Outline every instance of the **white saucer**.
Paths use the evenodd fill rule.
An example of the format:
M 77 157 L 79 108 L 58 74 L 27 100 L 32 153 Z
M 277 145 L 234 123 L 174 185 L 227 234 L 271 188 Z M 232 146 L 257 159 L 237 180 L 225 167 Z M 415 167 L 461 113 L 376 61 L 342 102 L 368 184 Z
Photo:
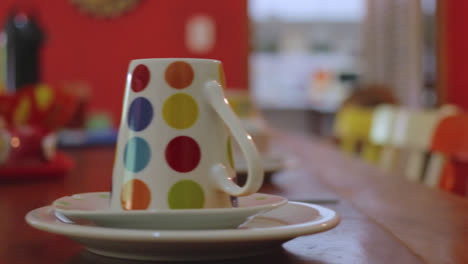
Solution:
M 246 221 L 250 217 L 256 214 L 266 212 L 287 203 L 287 199 L 276 195 L 258 193 L 243 197 L 238 198 L 238 207 L 232 208 L 216 208 L 204 209 L 152 210 L 116 211 L 111 211 L 109 207 L 110 201 L 109 192 L 99 192 L 97 193 L 86 193 L 63 197 L 56 200 L 51 204 L 55 207 L 57 217 L 63 219 L 64 216 L 73 221 L 82 220 L 88 220 L 99 226 L 119 228 L 146 229 L 216 229 L 235 228 Z
M 335 227 L 340 221 L 338 214 L 332 210 L 316 205 L 294 202 L 289 203 L 262 215 L 257 215 L 238 229 L 216 230 L 137 230 L 109 228 L 74 224 L 62 222 L 55 217 L 53 207 L 48 206 L 33 210 L 26 215 L 26 221 L 35 228 L 49 232 L 64 235 L 84 245 L 89 251 L 102 255 L 120 258 L 148 260 L 200 260 L 236 258 L 261 254 L 271 250 L 289 240 L 298 236 L 311 234 L 324 231 Z

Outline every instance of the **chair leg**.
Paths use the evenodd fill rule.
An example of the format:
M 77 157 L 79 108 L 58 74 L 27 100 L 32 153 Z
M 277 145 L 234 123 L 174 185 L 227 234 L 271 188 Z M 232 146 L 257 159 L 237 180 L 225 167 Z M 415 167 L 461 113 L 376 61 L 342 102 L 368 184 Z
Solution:
M 445 164 L 446 159 L 443 154 L 437 153 L 433 153 L 429 159 L 427 171 L 425 176 L 423 180 L 424 184 L 425 184 L 430 187 L 437 187 L 440 181 L 441 176 L 444 164 Z
M 414 182 L 420 182 L 424 163 L 424 154 L 420 151 L 415 151 L 411 150 L 409 155 L 407 163 L 405 170 L 405 175 L 408 180 Z
M 362 155 L 363 158 L 367 161 L 371 163 L 375 164 L 378 162 L 380 155 L 381 147 L 373 144 L 371 143 L 366 143 L 363 148 Z
M 384 169 L 384 170 L 389 172 L 392 171 L 396 153 L 396 151 L 394 148 L 390 147 L 386 146 L 388 147 L 384 147 L 381 153 L 379 162 L 379 166 Z

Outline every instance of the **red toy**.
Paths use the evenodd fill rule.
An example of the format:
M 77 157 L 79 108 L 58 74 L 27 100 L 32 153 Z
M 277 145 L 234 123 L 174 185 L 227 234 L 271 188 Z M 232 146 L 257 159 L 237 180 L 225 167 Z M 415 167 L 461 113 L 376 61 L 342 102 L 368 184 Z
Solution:
M 6 94 L 0 95 L 0 114 L 6 121 L 8 126 L 13 126 L 30 125 L 37 126 L 49 131 L 53 131 L 66 125 L 71 120 L 77 109 L 79 101 L 78 97 L 73 94 L 62 89 L 54 89 L 42 83 L 37 85 L 29 85 L 20 89 L 17 93 L 10 95 Z
M 56 139 L 54 131 L 66 125 L 72 118 L 78 106 L 78 98 L 72 94 L 62 90 L 52 89 L 44 84 L 25 86 L 13 95 L 0 95 L 0 135 L 0 178 L 9 178 L 13 179 L 24 178 L 62 177 L 73 165 L 72 160 L 62 153 L 56 153 Z

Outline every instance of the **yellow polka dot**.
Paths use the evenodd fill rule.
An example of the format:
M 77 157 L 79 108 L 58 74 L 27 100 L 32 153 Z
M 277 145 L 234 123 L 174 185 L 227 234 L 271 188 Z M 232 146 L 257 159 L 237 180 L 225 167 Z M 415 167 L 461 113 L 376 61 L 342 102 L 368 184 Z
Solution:
M 31 104 L 28 98 L 23 98 L 18 104 L 14 113 L 13 120 L 15 124 L 23 124 L 27 122 L 29 120 L 30 116 L 31 108 Z
M 43 85 L 38 85 L 35 90 L 35 94 L 37 105 L 39 110 L 43 111 L 51 104 L 53 97 L 53 93 L 49 86 Z
M 169 97 L 164 103 L 162 111 L 163 117 L 167 124 L 172 127 L 178 129 L 186 129 L 192 126 L 196 121 L 198 117 L 198 107 L 196 101 L 189 95 L 182 93 L 178 93 Z

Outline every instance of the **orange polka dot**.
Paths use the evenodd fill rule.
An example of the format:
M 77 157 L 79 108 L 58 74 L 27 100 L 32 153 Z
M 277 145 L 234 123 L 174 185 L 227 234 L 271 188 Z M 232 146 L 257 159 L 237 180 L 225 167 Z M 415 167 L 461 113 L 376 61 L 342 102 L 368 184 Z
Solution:
M 121 205 L 124 210 L 143 210 L 148 208 L 151 200 L 151 192 L 146 184 L 142 180 L 134 179 L 127 182 L 124 186 L 122 190 L 121 197 Z
M 167 68 L 165 72 L 165 79 L 168 84 L 172 87 L 178 89 L 182 89 L 188 87 L 192 82 L 194 77 L 194 73 L 192 67 L 187 63 L 183 61 L 177 61 L 170 64 Z
M 220 84 L 221 85 L 223 89 L 227 89 L 226 88 L 225 76 L 223 68 L 221 63 L 218 64 L 218 68 Z

